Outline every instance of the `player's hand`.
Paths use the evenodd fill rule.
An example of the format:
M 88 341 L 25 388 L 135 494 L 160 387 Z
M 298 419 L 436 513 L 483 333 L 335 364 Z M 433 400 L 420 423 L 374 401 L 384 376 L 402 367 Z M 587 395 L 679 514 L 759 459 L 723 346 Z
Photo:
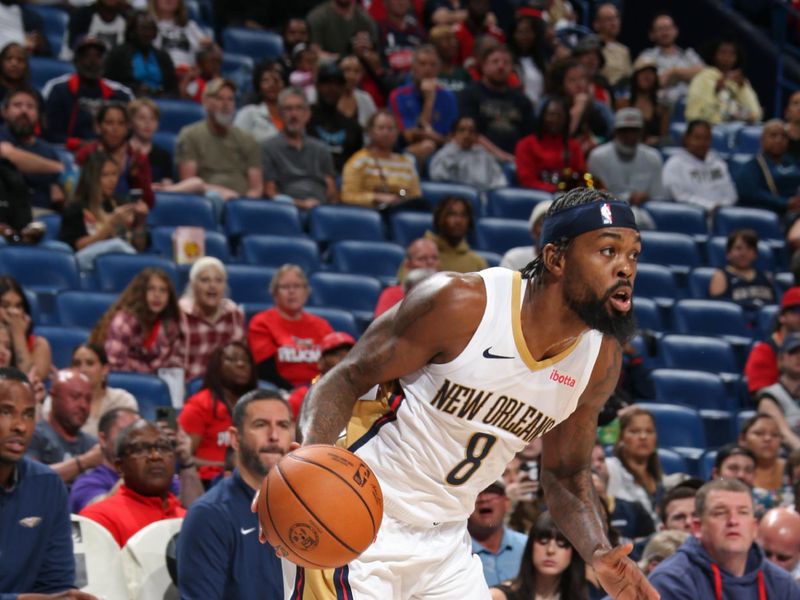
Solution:
M 614 600 L 658 600 L 660 596 L 647 580 L 644 575 L 634 562 L 626 556 L 633 550 L 633 545 L 629 543 L 609 550 L 597 550 L 594 555 L 591 564 L 602 586 Z

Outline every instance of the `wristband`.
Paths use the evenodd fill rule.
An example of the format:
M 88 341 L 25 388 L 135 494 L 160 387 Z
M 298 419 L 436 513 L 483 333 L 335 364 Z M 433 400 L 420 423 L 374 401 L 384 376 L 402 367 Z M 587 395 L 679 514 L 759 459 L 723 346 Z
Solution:
M 77 466 L 80 474 L 84 473 L 84 469 L 80 461 L 79 457 L 75 456 L 74 459 Z
M 183 464 L 180 466 L 179 471 L 182 471 L 188 469 L 193 468 L 197 465 L 196 464 L 193 460 L 192 462 Z

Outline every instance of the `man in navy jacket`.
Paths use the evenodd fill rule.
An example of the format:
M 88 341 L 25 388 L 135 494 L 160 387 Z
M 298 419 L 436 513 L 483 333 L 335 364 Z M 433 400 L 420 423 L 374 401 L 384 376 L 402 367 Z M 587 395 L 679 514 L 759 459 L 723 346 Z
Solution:
M 752 497 L 749 488 L 738 480 L 718 479 L 701 486 L 695 498 L 694 535 L 688 538 L 675 554 L 660 563 L 650 576 L 650 581 L 661 595 L 661 600 L 695 600 L 699 598 L 713 600 L 734 600 L 748 598 L 763 600 L 777 598 L 784 600 L 800 600 L 800 586 L 794 582 L 788 573 L 766 560 L 762 549 L 754 542 L 757 530 Z
M 233 426 L 229 429 L 231 445 L 237 455 L 237 467 L 232 476 L 221 481 L 192 505 L 185 518 L 178 540 L 178 586 L 182 600 L 222 600 L 233 598 L 240 600 L 260 600 L 266 598 L 283 598 L 282 565 L 274 552 L 259 543 L 258 519 L 250 507 L 255 492 L 268 472 L 288 450 L 294 438 L 294 427 L 289 406 L 275 391 L 255 390 L 242 397 L 235 406 L 232 417 Z
M 51 594 L 55 597 L 76 600 L 93 600 L 94 596 L 74 590 L 75 568 L 66 488 L 58 475 L 48 467 L 23 457 L 33 434 L 35 422 L 35 399 L 30 383 L 23 373 L 13 368 L 0 368 L 0 600 L 22 600 L 30 594 Z M 51 596 L 36 596 L 43 599 Z

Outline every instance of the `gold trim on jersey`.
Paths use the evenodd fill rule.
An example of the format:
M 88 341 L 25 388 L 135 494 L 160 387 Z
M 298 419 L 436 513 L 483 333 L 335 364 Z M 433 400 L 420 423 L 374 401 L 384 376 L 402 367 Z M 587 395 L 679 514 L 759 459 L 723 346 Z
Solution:
M 578 337 L 573 344 L 557 355 L 541 361 L 537 361 L 531 354 L 525 340 L 521 324 L 522 295 L 521 276 L 521 272 L 514 272 L 512 280 L 511 313 L 512 313 L 512 331 L 516 347 L 520 355 L 520 357 L 530 370 L 534 371 L 546 368 L 556 363 L 565 358 L 574 351 L 583 336 Z

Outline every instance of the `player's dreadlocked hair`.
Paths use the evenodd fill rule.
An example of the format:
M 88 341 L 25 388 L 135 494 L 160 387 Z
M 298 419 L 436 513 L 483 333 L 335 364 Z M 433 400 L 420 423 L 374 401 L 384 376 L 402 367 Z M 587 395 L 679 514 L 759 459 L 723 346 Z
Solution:
M 609 193 L 592 188 L 580 187 L 568 191 L 556 198 L 546 213 L 545 218 L 575 206 L 603 200 L 608 201 L 618 200 Z M 546 269 L 541 251 L 537 257 L 521 269 L 522 279 L 532 279 L 536 285 L 540 284 Z M 557 252 L 565 252 L 572 238 L 562 238 L 553 242 Z

